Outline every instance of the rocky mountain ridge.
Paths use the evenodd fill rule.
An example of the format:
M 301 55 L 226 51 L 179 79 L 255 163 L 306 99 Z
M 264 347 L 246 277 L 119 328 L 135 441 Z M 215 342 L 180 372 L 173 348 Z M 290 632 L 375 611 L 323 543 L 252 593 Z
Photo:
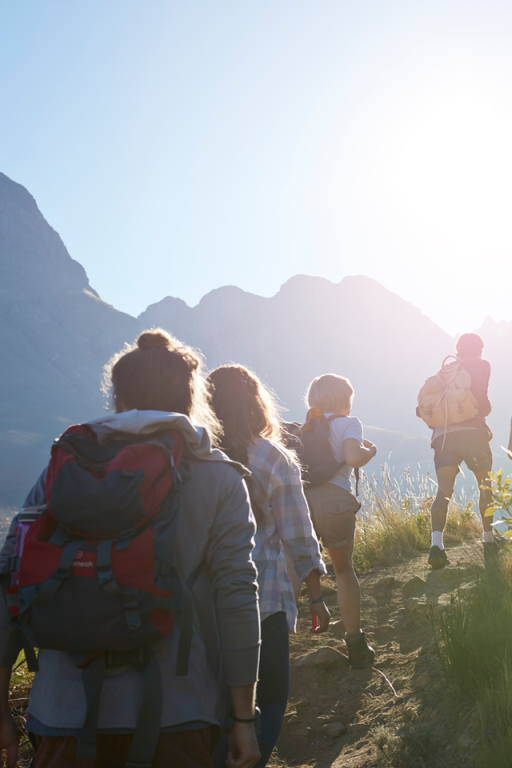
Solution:
M 0 386 L 0 506 L 19 505 L 32 482 L 48 460 L 51 441 L 66 425 L 97 416 L 106 405 L 100 387 L 103 366 L 109 357 L 146 327 L 161 326 L 204 352 L 208 368 L 232 361 L 249 365 L 272 387 L 288 411 L 286 418 L 301 420 L 306 412 L 303 399 L 308 383 L 320 373 L 333 372 L 350 377 L 355 389 L 354 414 L 363 420 L 368 436 L 380 445 L 379 459 L 401 468 L 419 463 L 424 471 L 430 464 L 429 431 L 415 416 L 416 394 L 424 379 L 438 368 L 444 356 L 453 350 L 453 340 L 418 309 L 366 276 L 345 277 L 338 285 L 322 278 L 297 275 L 285 283 L 274 297 L 263 298 L 229 285 L 209 292 L 195 308 L 176 298 L 168 297 L 148 307 L 137 319 L 105 303 L 90 285 L 83 267 L 71 258 L 62 241 L 42 215 L 28 190 L 0 173 L 0 353 L 4 363 Z M 496 446 L 506 441 L 509 415 L 508 387 L 512 377 L 512 324 L 486 320 L 481 330 L 493 371 L 490 396 L 495 406 L 491 423 L 497 434 Z

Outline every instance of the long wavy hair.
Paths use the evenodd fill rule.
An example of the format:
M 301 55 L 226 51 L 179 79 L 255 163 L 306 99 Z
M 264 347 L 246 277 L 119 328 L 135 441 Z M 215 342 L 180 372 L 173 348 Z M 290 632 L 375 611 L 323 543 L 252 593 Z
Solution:
M 251 370 L 241 365 L 226 365 L 218 368 L 210 373 L 207 380 L 210 386 L 212 407 L 222 426 L 223 432 L 220 446 L 231 459 L 247 466 L 248 460 L 248 446 L 258 438 L 264 438 L 270 440 L 279 447 L 290 463 L 298 463 L 296 454 L 285 445 L 282 428 L 279 420 L 280 410 L 274 395 Z

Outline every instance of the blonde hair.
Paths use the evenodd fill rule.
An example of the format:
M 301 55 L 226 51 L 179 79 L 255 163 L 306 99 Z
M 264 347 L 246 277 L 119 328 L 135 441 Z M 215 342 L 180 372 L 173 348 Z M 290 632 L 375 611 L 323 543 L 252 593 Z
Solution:
M 306 401 L 309 408 L 317 408 L 325 413 L 348 409 L 351 408 L 354 394 L 354 390 L 349 380 L 341 376 L 334 374 L 325 374 L 314 379 L 309 386 L 306 396 Z

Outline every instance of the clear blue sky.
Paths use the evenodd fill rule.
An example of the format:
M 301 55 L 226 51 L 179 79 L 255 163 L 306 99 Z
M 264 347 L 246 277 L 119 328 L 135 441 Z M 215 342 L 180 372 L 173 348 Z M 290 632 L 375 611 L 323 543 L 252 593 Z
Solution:
M 25 0 L 0 4 L 1 171 L 30 189 L 47 220 L 61 235 L 72 256 L 84 265 L 93 286 L 105 300 L 134 315 L 169 294 L 194 304 L 211 289 L 229 283 L 269 297 L 294 273 L 318 274 L 337 282 L 348 274 L 368 274 L 413 303 L 451 332 L 478 327 L 486 314 L 511 320 L 512 234 L 512 3 L 495 1 L 291 0 L 146 0 Z

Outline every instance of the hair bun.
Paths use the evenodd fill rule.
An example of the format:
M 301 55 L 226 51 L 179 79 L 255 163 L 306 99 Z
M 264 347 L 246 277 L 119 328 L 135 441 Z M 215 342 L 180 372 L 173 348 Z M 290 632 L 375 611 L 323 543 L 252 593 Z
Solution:
M 149 349 L 157 347 L 170 348 L 171 346 L 171 337 L 167 332 L 161 329 L 156 329 L 143 332 L 138 338 L 136 343 L 139 349 Z

